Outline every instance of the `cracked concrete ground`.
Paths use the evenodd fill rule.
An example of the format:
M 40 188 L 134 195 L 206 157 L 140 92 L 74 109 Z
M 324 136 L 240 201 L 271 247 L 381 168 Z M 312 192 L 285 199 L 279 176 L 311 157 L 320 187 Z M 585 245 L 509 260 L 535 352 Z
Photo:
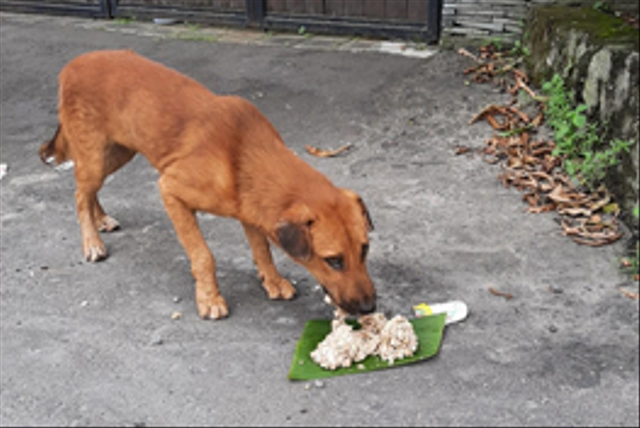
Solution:
M 622 295 L 617 287 L 629 280 L 617 268 L 624 242 L 601 248 L 580 247 L 561 235 L 554 214 L 528 215 L 517 191 L 504 188 L 496 178 L 498 169 L 471 155 L 454 156 L 456 144 L 479 147 L 491 132 L 485 124 L 466 125 L 480 108 L 504 97 L 489 86 L 465 86 L 462 71 L 469 61 L 451 52 L 440 51 L 426 59 L 384 54 L 372 49 L 325 48 L 328 43 L 295 47 L 286 43 L 230 42 L 204 37 L 159 37 L 149 23 L 107 31 L 101 21 L 6 14 L 0 14 L 0 154 L 9 171 L 0 183 L 1 254 L 0 315 L 0 426 L 62 425 L 111 426 L 192 425 L 501 425 L 638 425 L 638 303 Z M 307 383 L 287 381 L 287 371 L 302 327 L 309 318 L 330 318 L 331 311 L 309 274 L 278 251 L 274 256 L 281 272 L 296 282 L 300 296 L 292 302 L 269 302 L 259 284 L 240 225 L 231 220 L 201 215 L 201 226 L 217 260 L 221 291 L 230 305 L 231 317 L 221 321 L 201 321 L 196 315 L 190 266 L 164 211 L 156 186 L 157 174 L 141 156 L 111 178 L 101 193 L 106 210 L 123 224 L 122 230 L 104 237 L 111 257 L 99 264 L 82 263 L 79 232 L 75 217 L 73 173 L 53 171 L 40 163 L 36 150 L 56 130 L 57 74 L 67 61 L 87 50 L 127 47 L 191 76 L 219 94 L 237 94 L 252 100 L 276 126 L 294 151 L 341 186 L 355 189 L 366 200 L 377 230 L 372 234 L 369 268 L 379 293 L 379 306 L 385 313 L 410 315 L 412 304 L 465 300 L 471 312 L 467 320 L 446 328 L 439 356 L 416 365 Z M 304 144 L 335 148 L 350 142 L 354 147 L 336 159 L 317 159 L 304 152 Z M 490 286 L 516 296 L 509 301 L 488 292 Z

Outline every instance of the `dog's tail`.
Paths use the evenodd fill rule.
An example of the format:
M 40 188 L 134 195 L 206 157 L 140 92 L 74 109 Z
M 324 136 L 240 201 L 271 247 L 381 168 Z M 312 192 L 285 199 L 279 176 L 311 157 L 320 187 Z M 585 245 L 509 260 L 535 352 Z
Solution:
M 55 135 L 51 140 L 45 143 L 40 147 L 39 154 L 41 159 L 45 164 L 52 165 L 56 164 L 59 165 L 69 160 L 68 156 L 67 143 L 61 125 L 58 125 Z

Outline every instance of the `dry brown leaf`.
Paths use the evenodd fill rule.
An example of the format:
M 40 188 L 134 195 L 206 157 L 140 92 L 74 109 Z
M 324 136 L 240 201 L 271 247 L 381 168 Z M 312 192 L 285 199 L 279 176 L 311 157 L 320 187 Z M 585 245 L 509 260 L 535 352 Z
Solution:
M 518 81 L 516 81 L 516 83 L 508 88 L 507 90 L 512 97 L 516 97 L 518 92 L 520 88 L 520 85 Z
M 535 171 L 531 173 L 532 177 L 538 178 L 538 189 L 544 192 L 549 192 L 556 186 L 554 178 L 547 173 L 543 171 Z
M 565 218 L 561 220 L 561 225 L 563 229 L 563 234 L 569 236 L 576 235 L 580 235 L 583 233 L 582 230 L 582 225 L 577 226 L 572 226 L 567 223 L 567 219 Z
M 471 150 L 469 147 L 465 146 L 458 146 L 457 148 L 456 146 L 455 154 L 458 155 L 464 154 L 469 152 Z
M 588 238 L 570 237 L 573 241 L 579 244 L 595 247 L 597 247 L 610 244 L 616 241 L 622 237 L 622 233 L 616 233 L 616 234 L 604 236 L 602 237 L 598 237 L 594 239 Z
M 531 192 L 527 193 L 523 196 L 523 200 L 528 203 L 531 207 L 537 207 L 539 203 L 540 199 L 540 197 L 538 193 L 534 192 Z
M 483 63 L 483 61 L 475 55 L 463 48 L 458 49 L 458 53 L 462 55 L 472 59 L 477 62 L 481 64 Z
M 537 207 L 533 207 L 528 210 L 531 213 L 538 213 L 554 211 L 556 209 L 556 205 L 554 204 L 547 204 Z
M 570 207 L 566 208 L 562 207 L 564 208 L 559 208 L 558 211 L 560 214 L 574 216 L 572 217 L 581 216 L 590 216 L 592 215 L 592 211 L 588 209 L 580 207 L 576 207 L 574 208 Z
M 601 216 L 598 214 L 593 214 L 587 221 L 587 223 L 596 224 L 602 223 L 603 221 L 602 216 Z
M 587 199 L 586 195 L 575 190 L 562 185 L 558 185 L 549 193 L 548 197 L 557 203 L 571 207 L 579 206 Z
M 485 107 L 478 113 L 469 121 L 469 125 L 470 125 L 481 119 L 486 115 L 497 111 L 501 108 L 500 107 L 494 104 L 490 104 Z
M 522 159 L 514 156 L 510 157 L 509 158 L 507 164 L 508 167 L 514 169 L 522 168 L 525 165 Z
M 308 145 L 305 146 L 307 151 L 312 155 L 318 157 L 332 157 L 337 155 L 347 150 L 351 147 L 350 143 L 339 148 L 332 150 L 325 150 L 321 149 Z
M 535 116 L 531 123 L 534 127 L 540 127 L 544 120 L 544 112 L 541 111 L 536 117 Z
M 516 80 L 520 88 L 524 90 L 533 98 L 536 99 L 538 98 L 536 93 L 530 88 L 527 85 L 521 76 L 516 75 Z
M 529 78 L 527 74 L 522 71 L 518 69 L 514 69 L 513 72 L 513 73 L 515 76 L 520 78 L 523 82 L 527 83 L 529 82 Z
M 621 287 L 618 287 L 622 294 L 629 298 L 634 300 L 638 300 L 640 297 L 639 293 L 629 291 Z
M 499 122 L 494 116 L 488 115 L 485 118 L 490 125 L 493 129 L 503 131 L 508 129 L 510 125 L 508 121 Z
M 488 289 L 491 293 L 492 294 L 498 296 L 503 297 L 507 300 L 510 300 L 514 297 L 513 294 L 505 292 L 499 291 L 492 287 L 488 287 Z
M 597 211 L 609 204 L 611 197 L 610 193 L 601 186 L 592 196 L 596 200 L 588 204 L 589 209 L 593 211 Z
M 531 120 L 530 120 L 529 116 L 525 114 L 525 113 L 514 107 L 509 107 L 508 110 L 509 111 L 517 115 L 525 124 L 529 124 Z

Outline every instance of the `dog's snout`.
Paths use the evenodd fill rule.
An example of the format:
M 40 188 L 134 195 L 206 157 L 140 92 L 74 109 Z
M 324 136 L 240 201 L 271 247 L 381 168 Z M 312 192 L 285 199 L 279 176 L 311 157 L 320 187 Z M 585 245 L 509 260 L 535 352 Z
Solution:
M 376 300 L 374 295 L 373 297 L 360 300 L 353 300 L 349 301 L 342 305 L 341 304 L 342 309 L 352 315 L 364 315 L 369 314 L 375 312 L 376 308 Z
M 376 308 L 376 300 L 374 296 L 373 298 L 369 299 L 366 300 L 360 303 L 359 313 L 363 315 L 369 314 L 375 312 Z

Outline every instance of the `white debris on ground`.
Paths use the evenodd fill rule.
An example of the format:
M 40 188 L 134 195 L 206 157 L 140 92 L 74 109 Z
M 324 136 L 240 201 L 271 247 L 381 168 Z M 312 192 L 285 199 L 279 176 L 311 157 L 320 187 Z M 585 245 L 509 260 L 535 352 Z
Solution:
M 333 370 L 343 367 L 350 367 L 353 363 L 357 363 L 372 355 L 378 355 L 384 360 L 392 364 L 397 360 L 412 356 L 418 347 L 418 340 L 412 325 L 405 317 L 398 315 L 389 320 L 381 313 L 370 314 L 359 318 L 360 330 L 354 330 L 352 326 L 346 323 L 344 316 L 338 316 L 332 323 L 332 331 L 318 346 L 310 355 L 315 363 L 326 369 Z
M 8 168 L 7 164 L 2 163 L 1 165 L 0 163 L 0 180 L 5 176 L 8 170 Z

